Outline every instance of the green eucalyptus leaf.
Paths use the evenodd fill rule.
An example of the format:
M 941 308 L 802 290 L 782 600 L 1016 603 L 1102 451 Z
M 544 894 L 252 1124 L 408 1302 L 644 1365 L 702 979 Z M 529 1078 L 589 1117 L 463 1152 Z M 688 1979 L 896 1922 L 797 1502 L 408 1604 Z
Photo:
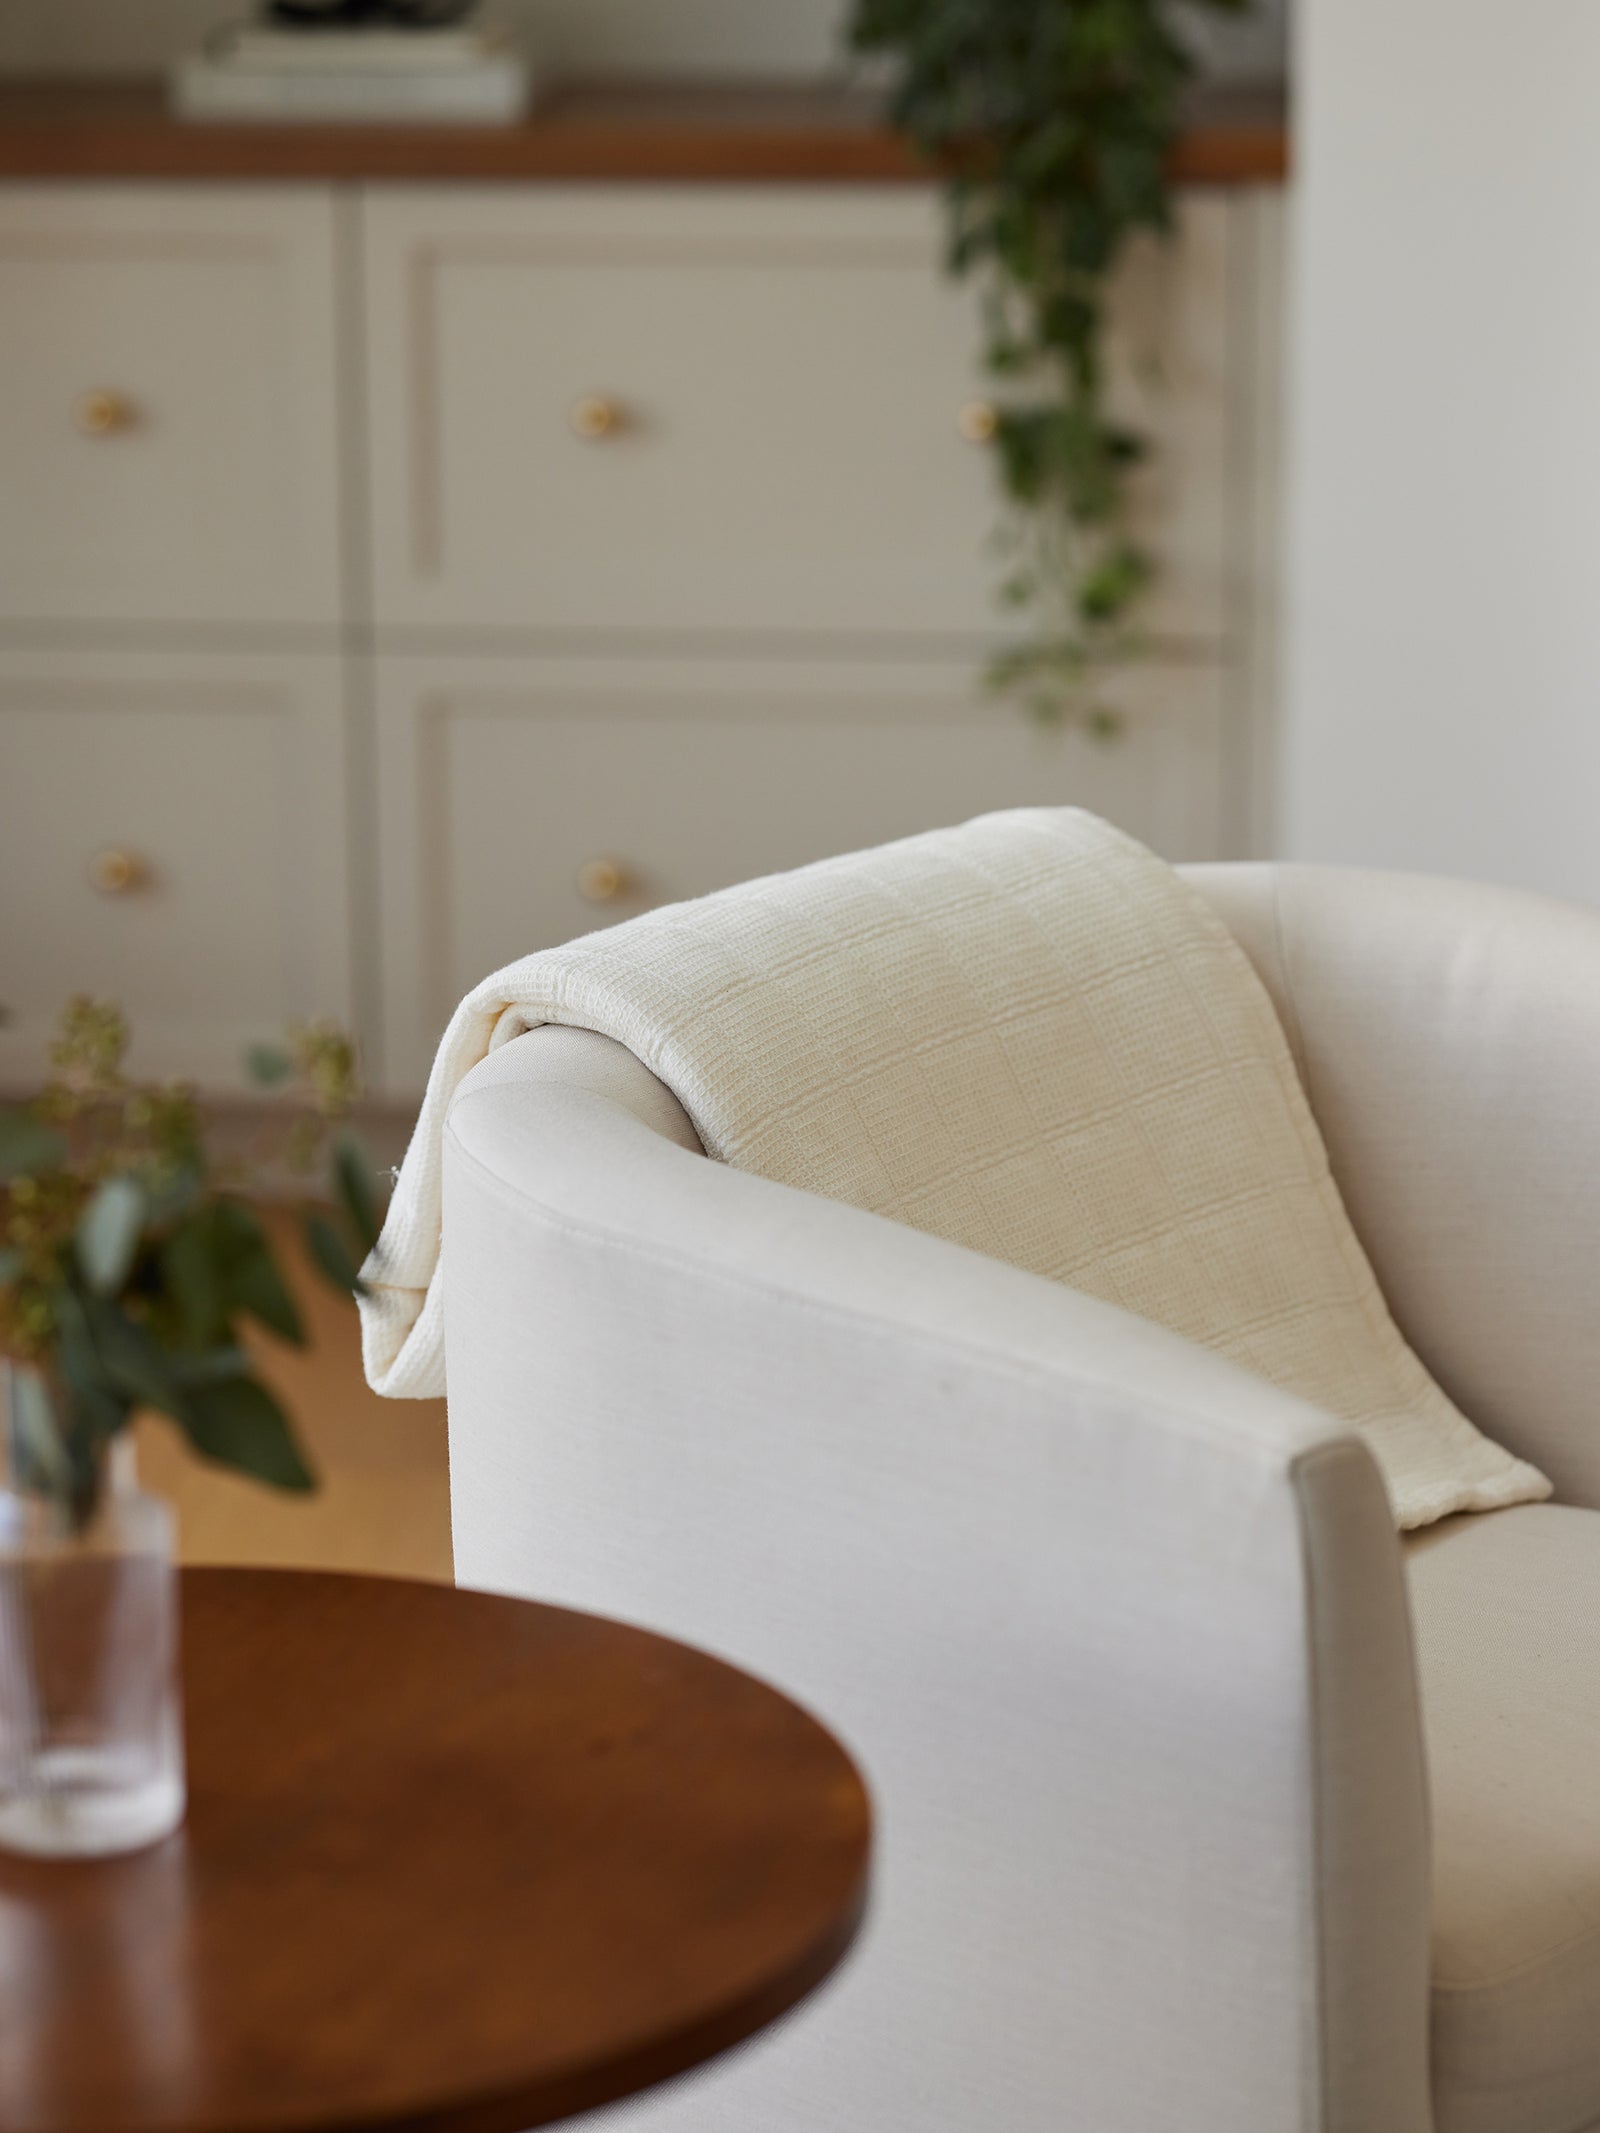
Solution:
M 191 1388 L 249 1374 L 251 1366 L 247 1353 L 236 1345 L 227 1345 L 194 1353 L 172 1353 L 169 1357 L 171 1375 L 175 1384 L 186 1393 Z
M 289 1081 L 294 1073 L 294 1062 L 288 1051 L 282 1046 L 269 1043 L 256 1043 L 249 1047 L 245 1055 L 245 1064 L 248 1077 L 257 1087 L 268 1088 L 280 1086 Z
M 273 1254 L 270 1242 L 264 1238 L 260 1250 L 237 1259 L 230 1272 L 230 1292 L 237 1306 L 286 1343 L 299 1347 L 305 1346 L 306 1336 L 302 1317 Z
M 238 1201 L 216 1200 L 208 1208 L 214 1269 L 226 1313 L 245 1312 L 289 1344 L 304 1345 L 305 1335 L 300 1315 L 275 1258 L 270 1240 L 255 1213 Z
M 376 1172 L 367 1151 L 353 1134 L 346 1132 L 339 1136 L 334 1148 L 334 1177 L 340 1201 L 364 1256 L 376 1245 L 381 1227 L 376 1186 Z
M 104 1179 L 80 1215 L 75 1237 L 76 1256 L 90 1290 L 100 1297 L 118 1293 L 129 1277 L 140 1243 L 147 1212 L 146 1197 L 137 1179 L 123 1175 Z
M 69 1461 L 80 1470 L 91 1457 L 95 1448 L 108 1442 L 124 1425 L 135 1402 L 119 1387 L 90 1327 L 90 1300 L 81 1299 L 72 1289 L 63 1287 L 54 1297 L 57 1328 L 56 1361 L 66 1398 L 66 1416 L 71 1440 L 68 1446 Z
M 66 1141 L 58 1132 L 39 1121 L 26 1106 L 0 1106 L 0 1181 L 39 1173 L 62 1163 L 67 1155 Z
M 342 1238 L 325 1216 L 315 1212 L 306 1218 L 305 1234 L 308 1250 L 315 1265 L 335 1289 L 359 1296 L 366 1293 L 359 1271 Z
M 205 1348 L 224 1336 L 228 1323 L 228 1305 L 216 1249 L 210 1205 L 197 1208 L 166 1236 L 160 1250 L 161 1274 L 167 1294 L 177 1309 L 184 1345 Z
M 181 1420 L 184 1392 L 174 1373 L 172 1358 L 146 1326 L 129 1317 L 115 1301 L 92 1294 L 82 1299 L 82 1321 L 95 1366 L 90 1376 L 123 1407 L 124 1412 L 136 1406 L 154 1409 Z
M 37 1371 L 22 1371 L 13 1376 L 10 1418 L 10 1458 L 13 1486 L 52 1502 L 66 1528 L 79 1531 L 88 1524 L 100 1500 L 104 1483 L 104 1454 L 107 1443 L 127 1418 L 111 1408 L 102 1416 L 77 1396 L 61 1375 L 49 1378 Z
M 204 1457 L 285 1491 L 310 1492 L 317 1484 L 299 1450 L 286 1416 L 272 1395 L 257 1380 L 241 1375 L 193 1388 L 182 1423 L 190 1443 Z
M 11 1381 L 10 1454 L 15 1482 L 21 1489 L 65 1501 L 70 1493 L 72 1467 L 68 1448 L 48 1382 L 34 1370 L 14 1371 Z

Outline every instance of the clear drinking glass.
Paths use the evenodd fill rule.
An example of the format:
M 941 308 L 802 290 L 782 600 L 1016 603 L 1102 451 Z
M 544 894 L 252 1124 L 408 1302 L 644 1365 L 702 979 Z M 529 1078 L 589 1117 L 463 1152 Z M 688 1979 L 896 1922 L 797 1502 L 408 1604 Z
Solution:
M 124 1433 L 112 1446 L 100 1502 L 85 1526 L 77 1530 L 58 1501 L 16 1485 L 17 1461 L 0 1500 L 0 1847 L 38 1855 L 87 1856 L 133 1851 L 165 1836 L 182 1822 L 186 1799 L 178 1660 L 178 1584 L 174 1565 L 175 1521 L 168 1505 L 137 1489 L 131 1439 Z M 22 1366 L 0 1363 L 8 1449 L 30 1408 L 33 1425 L 53 1393 L 47 1378 Z

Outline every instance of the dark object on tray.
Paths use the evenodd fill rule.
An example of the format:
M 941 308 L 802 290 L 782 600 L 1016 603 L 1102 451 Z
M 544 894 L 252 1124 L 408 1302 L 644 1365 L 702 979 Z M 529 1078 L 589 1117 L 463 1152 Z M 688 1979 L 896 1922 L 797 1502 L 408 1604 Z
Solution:
M 343 30 L 363 26 L 423 30 L 460 23 L 474 10 L 478 0 L 269 0 L 268 20 L 281 26 L 312 30 L 325 27 Z

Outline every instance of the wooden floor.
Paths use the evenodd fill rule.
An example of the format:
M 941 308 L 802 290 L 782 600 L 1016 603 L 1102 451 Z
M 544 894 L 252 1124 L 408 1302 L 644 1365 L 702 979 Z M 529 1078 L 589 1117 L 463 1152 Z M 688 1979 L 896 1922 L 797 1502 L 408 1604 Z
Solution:
M 272 1216 L 312 1337 L 303 1353 L 263 1340 L 258 1348 L 267 1375 L 292 1417 L 321 1485 L 313 1497 L 281 1495 L 196 1460 L 171 1426 L 156 1418 L 139 1425 L 139 1466 L 142 1483 L 178 1506 L 182 1555 L 189 1562 L 335 1568 L 449 1581 L 452 1577 L 444 1403 L 379 1400 L 362 1380 L 356 1310 L 305 1269 L 289 1220 Z

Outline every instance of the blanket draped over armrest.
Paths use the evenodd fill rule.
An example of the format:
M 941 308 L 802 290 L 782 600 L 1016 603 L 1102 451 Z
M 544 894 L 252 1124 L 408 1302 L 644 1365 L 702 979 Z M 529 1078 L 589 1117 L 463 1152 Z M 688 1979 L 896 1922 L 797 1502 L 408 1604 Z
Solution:
M 1214 1349 L 1365 1431 L 1403 1527 L 1549 1494 L 1545 1478 L 1483 1437 L 1433 1382 L 1397 1331 L 1345 1212 L 1271 1001 L 1219 918 L 1165 863 L 1103 821 L 1074 809 L 1006 812 L 661 909 L 510 965 L 469 993 L 446 1030 L 362 1300 L 367 1377 L 380 1393 L 415 1397 L 444 1391 L 441 1159 L 445 1113 L 458 1082 L 491 1048 L 543 1023 L 576 1024 L 622 1042 L 679 1098 L 712 1158 L 887 1216 L 1101 1297 Z

